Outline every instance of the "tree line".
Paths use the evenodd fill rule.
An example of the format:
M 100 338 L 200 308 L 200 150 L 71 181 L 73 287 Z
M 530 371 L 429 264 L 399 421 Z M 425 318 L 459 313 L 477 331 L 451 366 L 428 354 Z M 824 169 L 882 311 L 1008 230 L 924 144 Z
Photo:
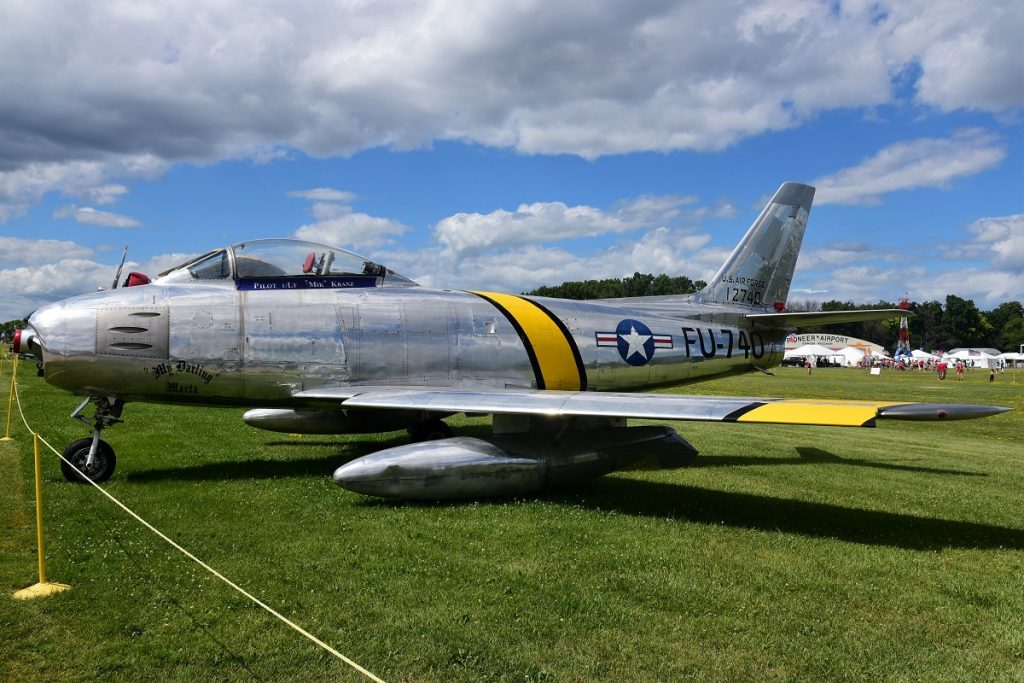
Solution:
M 948 350 L 959 347 L 992 348 L 1002 351 L 1017 351 L 1024 342 L 1024 305 L 1019 301 L 1006 301 L 987 311 L 980 310 L 973 300 L 947 294 L 944 303 L 936 300 L 912 303 L 909 310 L 914 314 L 908 319 L 911 347 L 927 350 Z M 811 328 L 802 328 L 800 332 L 827 332 L 860 338 L 878 343 L 890 350 L 894 350 L 898 340 L 899 319 L 840 324 Z M 886 301 L 862 305 L 832 300 L 821 303 L 819 308 L 816 302 L 795 302 L 791 310 L 812 310 L 833 311 L 896 307 L 894 303 Z
M 570 281 L 554 286 L 543 286 L 525 293 L 529 295 L 579 300 L 682 294 L 688 294 L 698 291 L 707 285 L 703 280 L 694 281 L 685 276 L 672 277 L 665 274 L 656 275 L 636 272 L 631 276 L 619 279 L 612 279 L 577 281 Z

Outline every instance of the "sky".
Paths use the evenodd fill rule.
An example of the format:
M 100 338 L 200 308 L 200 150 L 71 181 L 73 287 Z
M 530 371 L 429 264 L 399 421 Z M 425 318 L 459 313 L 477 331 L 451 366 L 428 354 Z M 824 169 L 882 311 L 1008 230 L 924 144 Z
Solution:
M 569 280 L 628 276 L 636 271 L 710 279 L 781 182 L 798 180 L 818 187 L 789 301 L 943 300 L 948 293 L 972 299 L 983 309 L 1024 297 L 1024 3 L 1011 0 L 902 0 L 898 2 L 791 0 L 508 1 L 440 0 L 351 1 L 127 0 L 83 3 L 7 0 L 0 7 L 0 321 L 24 317 L 44 303 L 111 285 L 125 244 L 129 269 L 155 274 L 199 252 L 262 237 L 297 237 L 349 248 L 427 286 L 520 292 Z

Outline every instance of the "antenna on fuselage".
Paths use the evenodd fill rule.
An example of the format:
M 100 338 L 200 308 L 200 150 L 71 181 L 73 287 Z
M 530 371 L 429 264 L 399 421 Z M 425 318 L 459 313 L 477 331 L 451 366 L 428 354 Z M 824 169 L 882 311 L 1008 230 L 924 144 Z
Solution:
M 128 245 L 125 245 L 121 261 L 115 276 L 111 289 L 115 289 L 117 288 L 126 258 L 128 249 Z

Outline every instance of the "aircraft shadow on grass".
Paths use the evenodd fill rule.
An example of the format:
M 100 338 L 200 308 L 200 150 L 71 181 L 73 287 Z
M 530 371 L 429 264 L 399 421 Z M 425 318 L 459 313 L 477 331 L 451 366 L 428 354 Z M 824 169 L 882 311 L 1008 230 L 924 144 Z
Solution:
M 576 506 L 615 511 L 625 514 L 733 527 L 758 531 L 790 533 L 819 538 L 832 538 L 847 542 L 916 550 L 967 549 L 1024 549 L 1024 529 L 980 523 L 933 518 L 814 502 L 617 477 L 608 477 L 596 480 L 577 493 L 564 493 L 549 499 Z
M 618 477 L 602 477 L 575 489 L 552 492 L 543 497 L 556 502 L 628 514 L 770 532 L 794 533 L 805 536 L 916 550 L 965 549 L 1024 549 L 1024 530 L 987 524 L 924 517 L 799 500 Z M 406 437 L 399 435 L 385 442 L 279 441 L 265 444 L 278 446 L 338 447 L 337 451 L 319 456 L 301 458 L 241 460 L 123 473 L 122 478 L 133 482 L 256 479 L 303 477 L 329 477 L 335 468 L 370 451 L 406 443 Z M 987 476 L 982 473 L 888 464 L 856 459 L 843 459 L 816 448 L 797 448 L 800 458 L 782 460 L 751 456 L 712 456 L 695 460 L 694 467 L 830 463 L 933 474 Z M 415 503 L 368 499 L 357 504 L 380 507 L 462 505 L 467 502 Z
M 696 468 L 709 468 L 743 466 L 829 464 L 854 466 L 915 473 L 985 477 L 988 473 L 960 470 L 898 464 L 858 458 L 843 458 L 823 450 L 811 447 L 796 447 L 799 458 L 770 458 L 754 456 L 715 456 L 699 457 L 689 466 Z

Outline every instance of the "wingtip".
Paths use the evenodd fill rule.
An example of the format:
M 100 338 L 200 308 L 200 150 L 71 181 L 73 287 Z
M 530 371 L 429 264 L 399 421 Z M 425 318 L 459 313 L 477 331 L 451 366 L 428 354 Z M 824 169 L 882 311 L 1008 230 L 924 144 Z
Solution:
M 1009 407 L 967 404 L 946 404 L 909 403 L 880 408 L 878 417 L 886 419 L 926 421 L 955 420 L 983 418 L 1011 411 Z

